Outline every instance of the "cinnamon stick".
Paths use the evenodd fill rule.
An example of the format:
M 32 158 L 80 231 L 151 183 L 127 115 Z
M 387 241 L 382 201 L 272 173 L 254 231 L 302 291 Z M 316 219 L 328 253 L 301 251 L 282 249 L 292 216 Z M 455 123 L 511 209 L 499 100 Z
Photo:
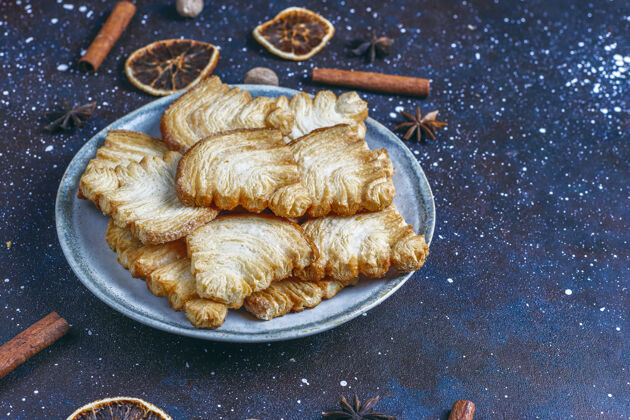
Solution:
M 475 409 L 475 405 L 473 402 L 465 400 L 457 400 L 454 404 L 450 413 L 448 420 L 473 420 Z
M 394 94 L 423 97 L 427 97 L 430 89 L 430 81 L 427 79 L 378 73 L 322 68 L 313 68 L 312 81 L 320 83 L 350 87 Z
M 67 333 L 69 329 L 69 325 L 65 319 L 59 316 L 56 312 L 52 312 L 26 329 L 9 341 L 0 347 L 0 378 L 2 378 L 31 357 L 47 347 L 56 341 Z
M 122 1 L 117 3 L 112 12 L 84 55 L 79 61 L 79 69 L 83 71 L 90 72 L 96 71 L 113 46 L 127 26 L 135 13 L 136 9 L 135 5 L 128 1 Z

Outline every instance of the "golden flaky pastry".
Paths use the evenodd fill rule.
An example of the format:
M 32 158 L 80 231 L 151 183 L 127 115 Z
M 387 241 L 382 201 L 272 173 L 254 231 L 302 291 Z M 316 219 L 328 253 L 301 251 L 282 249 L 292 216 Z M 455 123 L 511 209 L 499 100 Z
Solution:
M 382 277 L 391 266 L 402 272 L 410 272 L 418 269 L 423 265 L 428 254 L 428 248 L 423 235 L 415 234 L 413 227 L 407 224 L 394 206 L 392 205 L 386 209 L 379 212 L 361 214 L 350 216 L 329 216 L 306 221 L 302 226 L 306 234 L 313 240 L 320 252 L 320 259 L 311 266 L 296 273 L 304 280 L 317 280 L 325 277 L 343 282 L 348 281 L 362 274 L 371 277 Z
M 155 296 L 168 296 L 170 305 L 176 310 L 182 309 L 188 300 L 199 297 L 196 291 L 196 282 L 193 274 L 192 276 L 190 259 L 185 257 L 164 265 L 150 274 L 147 279 L 147 286 Z M 240 308 L 242 305 L 242 300 L 235 302 L 229 306 L 232 308 Z
M 274 129 L 243 129 L 224 132 L 210 136 L 199 142 L 185 153 L 178 166 L 175 186 L 177 195 L 182 202 L 189 206 L 210 206 L 230 210 L 239 205 L 251 212 L 259 213 L 268 206 L 275 215 L 287 217 L 298 217 L 303 215 L 311 203 L 309 193 L 301 184 L 297 165 L 290 149 L 285 143 L 281 132 Z
M 278 98 L 260 97 L 252 98 L 249 92 L 236 88 L 231 89 L 215 75 L 201 82 L 170 105 L 162 116 L 160 126 L 162 137 L 172 150 L 176 150 L 183 153 L 201 139 L 218 132 L 243 128 L 277 128 L 285 135 L 289 134 L 293 127 L 293 115 L 288 109 L 288 101 L 286 97 L 282 96 Z
M 114 167 L 124 163 L 139 162 L 145 157 L 154 156 L 162 157 L 169 150 L 164 142 L 159 139 L 143 133 L 125 130 L 109 130 L 106 136 L 104 144 L 97 149 L 96 157 L 91 159 L 85 171 L 87 171 L 94 167 Z
M 268 320 L 284 315 L 290 312 L 297 312 L 315 307 L 324 299 L 329 299 L 336 295 L 342 288 L 348 285 L 356 284 L 358 279 L 354 279 L 348 282 L 342 282 L 334 280 L 326 280 L 315 282 L 302 281 L 298 279 L 291 278 L 272 283 L 267 289 L 254 293 L 246 298 L 244 304 L 245 309 L 259 319 Z
M 341 95 L 337 98 L 332 91 L 319 91 L 314 98 L 307 94 L 302 92 L 295 95 L 289 100 L 289 108 L 293 114 L 295 123 L 291 132 L 288 137 L 292 140 L 305 135 L 317 129 L 342 124 L 348 124 L 356 135 L 361 139 L 365 138 L 366 128 L 364 121 L 368 116 L 368 110 L 367 103 L 361 99 L 356 92 L 348 92 Z
M 181 154 L 174 152 L 168 152 L 163 159 L 158 157 L 146 157 L 139 163 L 133 162 L 126 166 L 118 166 L 114 168 L 97 168 L 87 173 L 81 183 L 81 187 L 86 197 L 92 199 L 105 214 L 110 214 L 117 225 L 129 228 L 133 234 L 145 244 L 158 244 L 172 241 L 184 237 L 195 228 L 213 219 L 219 212 L 214 208 L 193 208 L 183 205 L 176 196 L 174 182 L 177 165 Z
M 117 253 L 119 263 L 125 268 L 129 270 L 133 277 L 144 279 L 155 270 L 165 265 L 183 258 L 187 258 L 185 241 L 182 239 L 175 241 L 157 245 L 145 245 L 132 234 L 129 229 L 118 227 L 110 218 L 106 234 L 106 240 L 112 250 Z
M 302 183 L 308 190 L 313 203 L 307 213 L 312 217 L 319 217 L 331 213 L 348 215 L 363 211 L 378 211 L 390 205 L 395 195 L 395 189 L 392 179 L 393 167 L 385 149 L 370 150 L 364 140 L 357 135 L 349 125 L 338 125 L 333 127 L 319 129 L 295 140 L 289 144 L 298 164 Z
M 79 184 L 78 197 L 89 200 L 102 212 L 106 215 L 110 215 L 112 211 L 108 197 L 119 188 L 120 184 L 118 175 L 115 167 L 93 167 L 84 172 L 80 179 Z
M 216 302 L 206 299 L 196 298 L 190 300 L 185 303 L 185 314 L 189 321 L 197 328 L 214 329 L 220 327 L 226 318 L 227 312 L 227 306 L 221 303 Z
M 202 299 L 196 294 L 195 283 L 190 271 L 190 261 L 185 254 L 185 247 L 182 240 L 159 245 L 144 245 L 132 235 L 128 229 L 117 227 L 110 218 L 106 234 L 106 239 L 111 249 L 117 253 L 118 259 L 122 266 L 130 270 L 135 276 L 146 280 L 148 289 L 155 295 L 167 297 L 172 308 L 177 311 L 183 309 L 187 317 L 196 328 L 217 328 L 225 321 L 228 306 L 208 299 Z
M 99 199 L 104 193 L 114 190 L 118 185 L 113 168 L 119 165 L 126 165 L 132 162 L 140 162 L 144 157 L 157 156 L 162 157 L 168 150 L 164 142 L 147 134 L 124 130 L 110 130 L 107 134 L 104 144 L 97 149 L 96 157 L 90 160 L 80 180 L 79 186 L 78 197 L 92 201 L 99 209 L 106 203 L 101 203 Z
M 161 140 L 145 134 L 126 130 L 109 130 L 104 145 L 97 150 L 96 157 L 90 161 L 79 183 L 79 197 L 91 200 L 105 215 L 112 215 L 118 224 L 129 227 L 144 243 L 162 243 L 182 237 L 191 229 L 212 219 L 218 212 L 208 209 L 191 210 L 180 204 L 174 193 L 174 175 L 180 155 L 169 151 Z M 161 157 L 168 151 L 164 161 Z M 181 208 L 179 214 L 176 207 Z
M 125 269 L 129 269 L 132 264 L 133 265 L 135 252 L 143 246 L 143 245 L 138 239 L 134 237 L 128 229 L 121 228 L 115 225 L 110 218 L 106 232 L 106 241 L 111 249 L 116 252 L 118 261 Z
M 185 240 L 181 239 L 157 245 L 143 245 L 142 251 L 135 254 L 133 263 L 129 268 L 133 277 L 145 279 L 155 270 L 165 265 L 183 258 L 187 258 Z
M 235 304 L 250 294 L 267 288 L 272 282 L 290 277 L 295 270 L 304 270 L 318 259 L 318 251 L 299 226 L 285 219 L 269 215 L 254 215 L 241 214 L 237 215 L 221 216 L 196 230 L 187 237 L 187 248 L 197 285 L 197 291 L 200 296 L 229 304 Z

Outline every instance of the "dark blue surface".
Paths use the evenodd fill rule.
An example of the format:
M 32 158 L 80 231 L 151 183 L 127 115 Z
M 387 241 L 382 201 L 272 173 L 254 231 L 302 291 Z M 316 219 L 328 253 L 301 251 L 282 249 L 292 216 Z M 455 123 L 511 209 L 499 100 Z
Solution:
M 220 6 L 207 2 L 203 15 L 191 21 L 178 18 L 169 2 L 151 5 L 140 2 L 133 22 L 96 75 L 79 74 L 75 64 L 113 6 L 113 2 L 67 2 L 2 1 L 0 13 L 0 117 L 1 241 L 13 243 L 0 251 L 0 343 L 54 309 L 72 324 L 71 334 L 0 381 L 0 417 L 25 419 L 63 418 L 81 404 L 103 396 L 132 395 L 154 402 L 178 419 L 208 418 L 317 419 L 321 410 L 335 407 L 340 394 L 381 395 L 380 409 L 404 419 L 444 418 L 455 399 L 467 398 L 477 403 L 477 419 L 518 418 L 630 419 L 629 273 L 630 119 L 628 115 L 630 6 L 624 1 L 464 1 L 377 3 L 369 7 L 358 2 L 304 3 L 331 20 L 338 31 L 328 47 L 304 64 L 275 59 L 250 37 L 251 28 L 292 3 L 276 2 L 272 4 Z M 384 304 L 353 321 L 321 335 L 283 343 L 248 345 L 215 344 L 166 334 L 138 324 L 109 309 L 79 283 L 63 258 L 54 229 L 54 198 L 63 170 L 84 141 L 109 123 L 153 99 L 132 87 L 123 74 L 124 59 L 136 48 L 156 40 L 182 36 L 211 42 L 223 47 L 215 73 L 231 84 L 241 82 L 246 71 L 257 64 L 274 68 L 284 86 L 313 92 L 318 88 L 307 80 L 313 66 L 363 69 L 432 78 L 432 95 L 425 101 L 365 93 L 371 116 L 390 127 L 403 120 L 399 111 L 420 104 L 425 112 L 436 109 L 449 125 L 433 142 L 411 146 L 427 174 L 436 199 L 437 224 L 428 264 Z M 92 121 L 70 134 L 52 135 L 40 131 L 41 117 L 56 98 L 100 103 Z M 373 25 L 397 41 L 389 59 L 370 65 L 347 55 L 346 43 Z

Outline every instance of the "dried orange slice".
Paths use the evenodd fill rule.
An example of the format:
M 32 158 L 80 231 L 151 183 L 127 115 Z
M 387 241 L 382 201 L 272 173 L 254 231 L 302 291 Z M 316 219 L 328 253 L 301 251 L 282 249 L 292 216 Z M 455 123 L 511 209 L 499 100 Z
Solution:
M 334 35 L 334 27 L 330 22 L 318 14 L 307 9 L 296 7 L 291 7 L 282 11 L 274 18 L 256 27 L 253 32 L 254 38 L 270 52 L 283 58 L 296 61 L 306 60 L 319 52 Z
M 69 416 L 67 420 L 138 420 L 173 420 L 170 416 L 160 409 L 150 403 L 140 399 L 127 397 L 115 397 L 95 401 L 81 407 Z
M 189 89 L 210 74 L 217 64 L 219 56 L 219 49 L 214 45 L 198 41 L 185 39 L 172 39 L 155 42 L 137 50 L 129 56 L 125 64 L 125 72 L 131 83 L 138 88 L 153 95 L 162 96 Z

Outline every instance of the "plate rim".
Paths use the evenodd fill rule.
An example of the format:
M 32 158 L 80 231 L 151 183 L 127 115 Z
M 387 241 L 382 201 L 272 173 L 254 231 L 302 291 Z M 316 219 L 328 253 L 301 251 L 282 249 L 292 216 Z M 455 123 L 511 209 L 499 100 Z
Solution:
M 146 109 L 156 107 L 166 103 L 170 103 L 183 93 L 178 93 L 153 100 L 112 122 L 92 136 L 79 148 L 66 168 L 59 184 L 55 202 L 55 222 L 58 240 L 68 264 L 77 278 L 93 295 L 114 310 L 144 325 L 173 334 L 212 341 L 246 343 L 257 343 L 289 340 L 314 335 L 331 329 L 347 322 L 368 311 L 386 300 L 401 287 L 415 272 L 408 273 L 388 281 L 385 292 L 376 293 L 366 301 L 366 303 L 325 321 L 315 321 L 316 327 L 291 327 L 274 332 L 260 334 L 225 332 L 219 330 L 197 329 L 184 329 L 135 311 L 123 305 L 98 288 L 91 279 L 90 273 L 85 271 L 72 249 L 68 239 L 63 233 L 72 231 L 70 224 L 72 217 L 64 211 L 63 204 L 65 198 L 76 200 L 76 186 L 71 180 L 78 177 L 70 173 L 86 150 L 94 147 L 93 143 L 97 138 L 104 137 L 113 125 L 120 125 L 135 118 Z M 369 116 L 366 121 L 374 125 L 376 129 L 386 133 L 389 138 L 401 148 L 406 156 L 412 163 L 411 167 L 425 185 L 420 190 L 427 201 L 423 206 L 428 209 L 425 225 L 425 240 L 430 245 L 434 232 L 436 219 L 434 197 L 426 175 L 416 158 L 406 145 L 389 129 Z M 264 85 L 237 84 L 232 85 L 246 90 L 255 89 L 273 90 L 275 94 L 293 95 L 301 91 L 289 88 Z M 73 197 L 68 197 L 68 193 Z

